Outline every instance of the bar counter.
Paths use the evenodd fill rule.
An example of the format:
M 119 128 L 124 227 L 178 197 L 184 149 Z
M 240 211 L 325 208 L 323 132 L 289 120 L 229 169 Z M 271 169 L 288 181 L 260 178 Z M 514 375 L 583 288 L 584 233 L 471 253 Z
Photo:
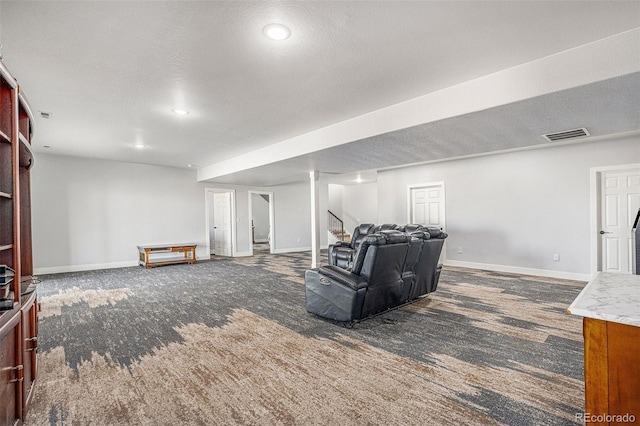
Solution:
M 603 425 L 626 424 L 640 422 L 640 276 L 599 272 L 585 287 L 568 309 L 569 314 L 583 316 L 585 387 L 585 412 L 582 419 L 588 424 Z

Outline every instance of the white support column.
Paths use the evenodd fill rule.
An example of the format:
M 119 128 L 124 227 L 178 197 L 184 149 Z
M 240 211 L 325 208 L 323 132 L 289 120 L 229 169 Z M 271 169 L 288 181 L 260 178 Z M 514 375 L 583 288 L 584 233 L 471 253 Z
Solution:
M 309 171 L 310 181 L 311 205 L 311 237 L 312 259 L 311 268 L 316 268 L 319 266 L 320 252 L 320 222 L 319 199 L 319 184 L 318 186 L 319 175 L 319 171 Z

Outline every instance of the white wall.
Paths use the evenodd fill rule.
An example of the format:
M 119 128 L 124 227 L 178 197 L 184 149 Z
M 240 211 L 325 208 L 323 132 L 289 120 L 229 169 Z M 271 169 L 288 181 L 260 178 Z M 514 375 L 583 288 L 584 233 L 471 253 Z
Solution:
M 208 257 L 206 251 L 204 185 L 196 182 L 196 172 L 190 170 L 69 157 L 38 154 L 32 172 L 32 212 L 34 269 L 39 273 L 132 265 L 137 263 L 138 255 L 136 246 L 141 244 L 193 242 L 198 244 L 197 257 Z
M 376 183 L 362 183 L 354 185 L 345 185 L 343 189 L 344 198 L 343 203 L 343 219 L 345 227 L 351 234 L 355 227 L 362 223 L 372 223 L 376 224 L 383 223 L 378 221 L 378 192 Z
M 248 255 L 250 247 L 250 218 L 248 210 L 248 191 L 252 189 L 273 192 L 275 212 L 275 250 L 281 252 L 310 249 L 310 191 L 308 182 L 265 188 L 252 188 L 196 182 L 196 173 L 192 170 L 43 154 L 38 154 L 32 172 L 32 210 L 34 270 L 38 274 L 136 265 L 138 257 L 136 246 L 142 244 L 177 242 L 194 242 L 198 244 L 197 258 L 208 258 L 205 209 L 205 188 L 235 191 L 236 229 L 236 252 L 238 256 Z M 321 186 L 321 226 L 326 227 L 327 185 Z M 321 244 L 326 247 L 327 237 L 321 232 Z
M 446 189 L 446 220 L 449 237 L 446 243 L 446 263 L 467 266 L 478 264 L 502 270 L 506 267 L 524 272 L 530 269 L 534 272 L 556 271 L 548 275 L 582 279 L 587 279 L 590 272 L 590 167 L 640 163 L 640 139 L 637 135 L 613 138 L 604 141 L 561 146 L 417 166 L 378 173 L 378 200 L 386 200 L 378 206 L 379 222 L 407 223 L 407 186 L 411 184 L 444 181 Z M 552 260 L 555 253 L 560 255 L 560 262 Z M 462 248 L 462 254 L 458 254 L 458 248 Z
M 275 230 L 274 241 L 275 245 L 274 252 L 281 252 L 293 250 L 311 249 L 311 227 L 310 216 L 311 212 L 310 201 L 311 203 L 309 182 L 300 182 L 287 185 L 282 185 L 275 187 L 268 187 L 274 194 L 274 226 Z
M 328 184 L 328 197 L 329 209 L 341 219 L 343 220 L 345 230 L 351 234 L 355 227 L 362 223 L 378 223 L 378 195 L 376 183 L 362 183 L 353 185 Z
M 278 253 L 311 250 L 311 198 L 310 185 L 308 181 L 282 185 L 250 189 L 257 191 L 272 192 L 274 208 L 274 231 L 273 252 Z M 320 215 L 319 219 L 320 227 L 320 247 L 325 249 L 328 243 L 327 228 L 327 212 L 329 200 L 328 183 L 322 179 L 318 183 L 320 189 L 319 202 Z
M 274 223 L 272 249 L 274 253 L 280 253 L 309 250 L 311 249 L 310 192 L 310 185 L 308 181 L 265 187 L 247 187 L 228 185 L 223 187 L 236 190 L 237 214 L 237 224 L 238 256 L 244 256 L 249 254 L 249 246 L 251 239 L 250 229 L 251 225 L 248 209 L 248 191 L 265 192 L 273 193 Z M 320 181 L 320 222 L 321 230 L 326 229 L 326 213 L 328 202 L 328 184 Z M 321 231 L 321 247 L 327 247 L 327 236 Z
M 344 185 L 338 184 L 328 184 L 328 210 L 338 217 L 342 219 L 343 215 L 343 201 L 344 197 L 343 192 Z
M 353 223 L 407 223 L 407 185 L 444 180 L 446 187 L 447 263 L 467 266 L 484 265 L 556 272 L 560 275 L 580 277 L 590 272 L 590 168 L 640 162 L 640 137 L 626 136 L 608 140 L 473 158 L 379 172 L 377 184 L 348 185 L 343 188 L 343 213 Z M 191 170 L 39 154 L 32 172 L 32 206 L 34 266 L 37 273 L 132 265 L 137 264 L 137 244 L 193 241 L 199 245 L 198 258 L 206 258 L 205 189 L 216 185 L 197 182 Z M 275 213 L 275 251 L 280 252 L 310 249 L 310 190 L 308 181 L 274 187 L 253 189 L 273 192 Z M 237 233 L 237 251 L 241 254 L 249 252 L 250 224 L 248 208 L 248 187 L 223 186 L 236 191 Z M 328 184 L 321 182 L 320 207 L 321 230 L 326 228 L 326 211 L 329 204 Z M 327 234 L 321 231 L 321 246 L 327 246 Z M 553 261 L 553 253 L 560 254 L 560 262 Z

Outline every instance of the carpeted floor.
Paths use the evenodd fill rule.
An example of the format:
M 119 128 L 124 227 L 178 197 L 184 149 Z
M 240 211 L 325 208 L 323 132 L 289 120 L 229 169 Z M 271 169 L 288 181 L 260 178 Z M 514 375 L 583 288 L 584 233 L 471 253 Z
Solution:
M 575 424 L 575 414 L 584 411 L 581 319 L 566 314 L 566 308 L 586 283 L 445 267 L 437 291 L 428 298 L 355 325 L 352 329 L 311 315 L 305 311 L 303 273 L 310 261 L 309 252 L 285 255 L 260 254 L 250 258 L 218 259 L 191 265 L 174 265 L 147 270 L 137 267 L 42 276 L 38 291 L 42 306 L 39 334 L 39 370 L 34 399 L 27 417 L 27 425 L 381 425 L 471 424 L 548 425 Z

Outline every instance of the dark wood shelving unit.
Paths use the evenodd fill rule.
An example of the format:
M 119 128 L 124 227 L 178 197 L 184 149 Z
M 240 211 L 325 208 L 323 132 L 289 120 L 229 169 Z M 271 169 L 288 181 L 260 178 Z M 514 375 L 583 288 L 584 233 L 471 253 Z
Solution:
M 33 132 L 33 116 L 27 100 L 14 78 L 0 60 L 0 271 L 5 278 L 1 280 L 0 321 L 0 425 L 20 425 L 23 421 L 32 397 L 37 369 L 37 337 L 39 304 L 33 286 L 32 238 L 31 233 L 31 193 L 30 170 L 34 163 L 34 157 L 31 147 Z

